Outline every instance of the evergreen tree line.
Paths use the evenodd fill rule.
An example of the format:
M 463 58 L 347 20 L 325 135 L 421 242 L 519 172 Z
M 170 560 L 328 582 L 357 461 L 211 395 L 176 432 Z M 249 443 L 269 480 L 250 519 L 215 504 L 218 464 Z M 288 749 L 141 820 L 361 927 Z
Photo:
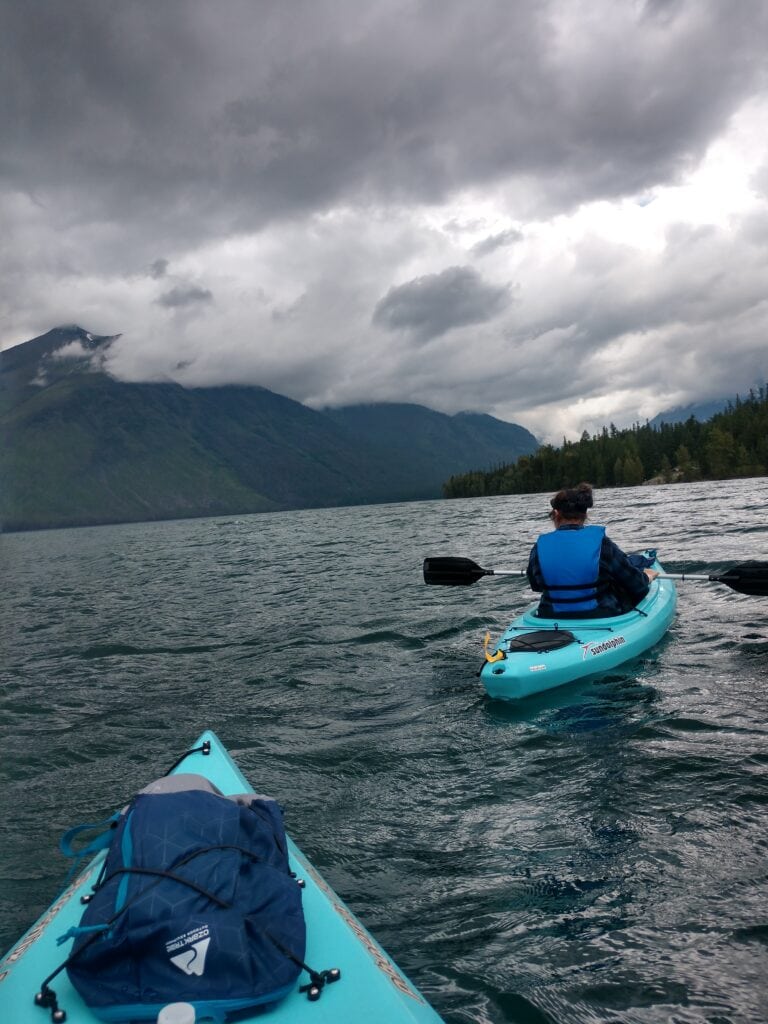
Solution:
M 768 475 L 768 393 L 765 387 L 750 391 L 746 399 L 737 398 L 724 410 L 703 424 L 691 416 L 686 422 L 653 426 L 648 422 L 619 430 L 612 424 L 593 436 L 585 431 L 578 443 L 565 440 L 560 448 L 549 445 L 542 446 L 533 455 L 520 457 L 514 464 L 501 465 L 488 471 L 473 471 L 451 477 L 443 486 L 443 495 L 448 498 L 554 491 L 586 480 L 598 487 L 634 486 L 648 481 L 668 483 Z

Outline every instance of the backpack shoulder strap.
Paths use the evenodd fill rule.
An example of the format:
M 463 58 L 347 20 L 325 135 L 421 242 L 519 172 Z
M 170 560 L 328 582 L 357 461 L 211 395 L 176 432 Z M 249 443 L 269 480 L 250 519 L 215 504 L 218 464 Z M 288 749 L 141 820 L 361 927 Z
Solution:
M 59 850 L 64 856 L 78 860 L 86 855 L 90 855 L 107 848 L 110 844 L 113 832 L 122 812 L 117 812 L 102 821 L 94 823 L 85 823 L 72 827 L 63 834 L 59 842 Z M 79 849 L 75 849 L 72 844 L 74 839 L 83 832 L 92 831 L 98 829 L 103 830 L 87 844 Z

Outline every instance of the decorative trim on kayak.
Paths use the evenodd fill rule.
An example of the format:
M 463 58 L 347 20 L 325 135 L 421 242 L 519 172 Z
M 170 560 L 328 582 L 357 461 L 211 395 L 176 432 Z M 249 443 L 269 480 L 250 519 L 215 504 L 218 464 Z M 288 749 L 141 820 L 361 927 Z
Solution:
M 422 1005 L 429 1005 L 419 992 L 413 988 L 401 974 L 393 963 L 335 892 L 309 862 L 301 858 L 297 858 L 301 860 L 302 866 L 333 904 L 334 908 L 353 931 L 373 959 L 376 965 L 389 979 L 401 993 L 410 997 Z
M 93 865 L 87 872 L 76 879 L 48 909 L 45 913 L 0 964 L 3 969 L 0 973 L 0 984 L 10 973 L 9 968 L 15 964 L 43 934 L 47 927 L 69 900 L 76 889 L 80 888 L 93 874 L 97 865 Z
M 619 634 L 596 644 L 592 641 L 582 644 L 583 652 L 583 660 L 586 660 L 588 653 L 594 656 L 602 654 L 606 652 L 622 646 L 627 642 L 623 635 Z

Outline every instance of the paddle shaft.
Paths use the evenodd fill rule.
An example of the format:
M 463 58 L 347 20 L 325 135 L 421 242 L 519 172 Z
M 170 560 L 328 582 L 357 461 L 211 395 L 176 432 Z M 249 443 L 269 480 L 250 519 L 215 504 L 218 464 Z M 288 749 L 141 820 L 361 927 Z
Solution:
M 485 569 L 469 558 L 461 557 L 431 557 L 424 560 L 423 571 L 425 583 L 452 586 L 469 586 L 486 576 L 502 576 L 525 577 L 528 573 L 524 570 Z M 655 578 L 675 580 L 711 582 L 724 585 L 737 592 L 751 596 L 768 596 L 768 562 L 751 561 L 739 564 L 717 574 L 661 573 Z
M 718 577 L 709 575 L 682 573 L 678 574 L 658 573 L 655 578 L 660 579 L 703 581 L 718 582 Z M 495 569 L 493 570 L 485 570 L 484 575 L 523 577 L 527 575 L 526 570 L 511 570 Z

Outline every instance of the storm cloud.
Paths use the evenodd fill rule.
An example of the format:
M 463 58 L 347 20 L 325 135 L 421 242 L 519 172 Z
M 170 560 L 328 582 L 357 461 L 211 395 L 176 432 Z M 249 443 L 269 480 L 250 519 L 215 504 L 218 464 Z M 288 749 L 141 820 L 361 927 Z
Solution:
M 194 304 L 212 302 L 213 296 L 210 290 L 195 286 L 175 286 L 160 296 L 156 301 L 161 306 L 171 309 L 189 306 Z
M 480 257 L 490 254 L 500 248 L 514 244 L 516 242 L 521 241 L 524 237 L 523 233 L 517 228 L 510 228 L 496 234 L 489 236 L 474 244 L 471 249 L 472 255 Z
M 154 279 L 158 279 L 164 277 L 168 271 L 169 261 L 165 259 L 159 258 L 152 263 L 149 269 L 149 276 Z
M 457 327 L 486 322 L 502 310 L 509 300 L 508 289 L 486 284 L 472 267 L 450 267 L 438 274 L 426 275 L 391 289 L 375 308 L 373 322 L 390 330 L 410 330 L 418 340 L 427 341 Z
M 554 438 L 612 419 L 627 423 L 671 404 L 742 391 L 766 372 L 763 341 L 768 330 L 768 269 L 763 253 L 768 220 L 767 67 L 768 7 L 760 0 L 653 0 L 491 0 L 475 6 L 456 0 L 261 0 L 131 0 L 41 0 L 28 4 L 0 1 L 0 220 L 0 346 L 9 347 L 64 321 L 123 338 L 110 350 L 111 371 L 131 381 L 172 377 L 187 385 L 252 381 L 314 404 L 411 399 L 451 412 L 470 407 L 513 419 Z

